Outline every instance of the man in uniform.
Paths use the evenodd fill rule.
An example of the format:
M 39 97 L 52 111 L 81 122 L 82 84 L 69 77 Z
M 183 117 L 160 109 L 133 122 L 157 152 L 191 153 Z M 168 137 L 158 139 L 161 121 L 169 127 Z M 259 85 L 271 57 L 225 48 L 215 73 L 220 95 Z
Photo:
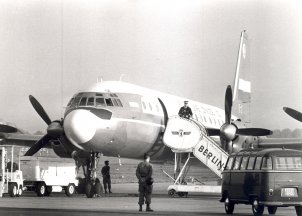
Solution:
M 154 211 L 150 208 L 151 200 L 151 196 L 153 187 L 152 183 L 153 183 L 152 175 L 153 169 L 152 171 L 152 166 L 150 163 L 150 156 L 147 154 L 145 154 L 144 157 L 144 162 L 140 162 L 137 167 L 136 171 L 136 175 L 138 179 L 139 183 L 139 203 L 138 201 L 139 207 L 139 211 L 142 211 L 142 205 L 144 204 L 144 200 L 146 204 L 147 205 L 146 210 L 151 212 Z
M 111 183 L 110 170 L 109 161 L 105 161 L 105 166 L 103 167 L 101 171 L 103 178 L 103 183 L 105 191 L 105 194 L 107 194 L 107 186 L 109 190 L 109 193 L 113 193 L 111 191 Z
M 184 106 L 180 108 L 179 112 L 178 113 L 178 114 L 180 117 L 189 119 L 191 118 L 193 114 L 191 109 L 188 105 L 188 101 L 184 101 Z

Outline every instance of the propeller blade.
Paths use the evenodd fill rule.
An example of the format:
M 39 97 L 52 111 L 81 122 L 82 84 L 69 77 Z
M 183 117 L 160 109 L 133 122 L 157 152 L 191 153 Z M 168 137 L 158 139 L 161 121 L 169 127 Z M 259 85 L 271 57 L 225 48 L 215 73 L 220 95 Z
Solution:
M 230 85 L 229 84 L 226 90 L 225 97 L 225 122 L 226 124 L 230 124 L 231 120 L 232 103 L 232 89 Z
M 208 128 L 207 129 L 208 135 L 211 136 L 220 136 L 220 129 Z
M 241 128 L 236 130 L 238 131 L 236 132 L 238 135 L 251 136 L 267 136 L 272 134 L 273 132 L 271 130 L 260 128 Z
M 45 110 L 43 108 L 41 104 L 31 95 L 29 95 L 29 99 L 32 105 L 41 118 L 45 121 L 48 126 L 51 122 L 51 121 Z
M 46 134 L 47 135 L 45 135 L 38 141 L 26 152 L 24 156 L 32 156 L 36 153 L 42 148 L 48 144 L 48 143 L 51 138 L 50 136 Z
M 5 133 L 13 133 L 17 132 L 17 128 L 16 128 L 12 126 L 0 124 L 0 132 Z
M 283 109 L 288 115 L 297 120 L 301 122 L 302 122 L 302 113 L 300 113 L 300 112 L 293 109 L 287 107 L 283 107 Z

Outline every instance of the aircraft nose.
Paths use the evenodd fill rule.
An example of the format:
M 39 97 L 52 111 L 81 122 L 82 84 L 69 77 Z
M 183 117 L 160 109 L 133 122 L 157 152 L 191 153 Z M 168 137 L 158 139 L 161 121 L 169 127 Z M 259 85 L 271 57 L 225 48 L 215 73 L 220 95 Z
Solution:
M 72 111 L 65 117 L 64 122 L 64 130 L 67 137 L 73 144 L 81 149 L 83 149 L 80 145 L 88 142 L 93 138 L 96 132 L 97 128 L 97 123 L 96 116 L 89 111 L 87 110 L 81 109 L 77 109 L 79 110 L 74 110 Z

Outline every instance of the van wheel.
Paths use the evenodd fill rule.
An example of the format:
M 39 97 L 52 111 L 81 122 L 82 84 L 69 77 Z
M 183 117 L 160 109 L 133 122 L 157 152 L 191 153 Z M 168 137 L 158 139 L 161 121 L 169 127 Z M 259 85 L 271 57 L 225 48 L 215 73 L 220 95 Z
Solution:
M 46 186 L 44 182 L 39 182 L 37 186 L 37 189 L 36 193 L 37 191 L 37 196 L 41 197 L 46 195 Z
M 258 199 L 259 198 L 255 198 L 252 203 L 252 209 L 254 216 L 262 216 L 264 211 L 264 205 L 260 205 Z
M 73 194 L 75 193 L 75 185 L 72 183 L 71 183 L 66 187 L 65 192 L 65 194 L 70 197 L 74 195 Z
M 230 200 L 228 197 L 226 197 L 225 202 L 225 212 L 228 214 L 233 214 L 235 203 L 231 201 Z
M 302 216 L 302 206 L 295 206 L 295 208 L 297 216 Z
M 275 206 L 268 206 L 268 211 L 270 215 L 274 215 L 276 213 L 277 209 L 277 207 Z
M 172 198 L 175 196 L 176 192 L 174 189 L 171 189 L 168 191 L 168 195 Z
M 10 184 L 9 185 L 9 191 L 8 191 L 10 196 L 13 197 L 15 197 L 17 195 L 18 191 L 17 184 L 16 183 L 12 183 Z
M 22 196 L 23 192 L 22 186 L 21 184 L 17 192 L 16 196 L 18 197 Z

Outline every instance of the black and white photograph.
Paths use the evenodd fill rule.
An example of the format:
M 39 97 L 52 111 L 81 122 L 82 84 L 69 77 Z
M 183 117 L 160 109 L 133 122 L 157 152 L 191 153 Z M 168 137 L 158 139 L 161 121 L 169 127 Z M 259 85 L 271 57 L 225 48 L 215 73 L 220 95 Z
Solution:
M 129 215 L 191 216 L 254 215 L 302 216 L 302 1 L 297 0 L 76 0 L 0 0 L 0 215 L 15 216 L 40 216 L 60 215 L 64 216 Z

